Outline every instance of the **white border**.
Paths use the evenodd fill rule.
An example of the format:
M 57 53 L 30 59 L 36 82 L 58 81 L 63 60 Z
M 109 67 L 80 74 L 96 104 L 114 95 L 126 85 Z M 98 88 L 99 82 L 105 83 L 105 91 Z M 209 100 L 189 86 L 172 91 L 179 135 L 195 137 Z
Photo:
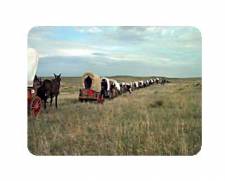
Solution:
M 105 1 L 101 0 L 95 1 L 89 1 L 85 0 L 79 1 L 46 1 L 42 0 L 36 1 L 10 1 L 5 1 L 1 6 L 0 16 L 1 20 L 1 69 L 0 73 L 1 81 L 0 96 L 1 124 L 0 128 L 1 148 L 1 154 L 0 163 L 1 169 L 0 180 L 55 180 L 113 180 L 180 180 L 184 181 L 197 180 L 224 180 L 223 168 L 220 163 L 224 163 L 225 144 L 224 117 L 224 69 L 223 62 L 225 61 L 224 52 L 224 7 L 221 1 L 212 2 L 188 0 L 188 1 L 173 0 L 167 1 L 160 0 L 156 1 Z M 37 157 L 30 154 L 27 149 L 26 110 L 26 88 L 26 62 L 27 34 L 30 28 L 38 25 L 126 25 L 195 26 L 201 30 L 203 42 L 203 144 L 201 152 L 198 155 L 189 157 L 163 157 L 159 156 L 127 157 Z

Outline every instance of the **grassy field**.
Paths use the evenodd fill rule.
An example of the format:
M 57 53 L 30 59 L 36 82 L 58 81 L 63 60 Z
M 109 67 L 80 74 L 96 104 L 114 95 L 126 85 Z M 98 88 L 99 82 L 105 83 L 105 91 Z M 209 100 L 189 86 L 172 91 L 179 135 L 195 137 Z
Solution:
M 75 78 L 63 78 L 62 83 L 61 92 L 59 96 L 59 107 L 56 111 L 55 107 L 49 107 L 36 118 L 28 117 L 28 148 L 30 152 L 36 155 L 194 155 L 201 149 L 201 79 L 171 79 L 171 83 L 162 86 L 156 85 L 134 91 L 131 95 L 128 93 L 122 95 L 112 100 L 106 102 L 102 105 L 94 103 L 82 103 L 78 102 L 78 91 L 81 85 L 81 79 Z M 142 79 L 135 77 L 116 77 L 114 79 L 128 81 Z

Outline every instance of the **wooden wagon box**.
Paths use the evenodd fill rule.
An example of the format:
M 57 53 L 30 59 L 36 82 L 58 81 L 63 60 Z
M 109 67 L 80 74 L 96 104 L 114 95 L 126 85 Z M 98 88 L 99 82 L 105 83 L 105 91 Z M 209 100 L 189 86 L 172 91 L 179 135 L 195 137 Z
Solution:
M 95 101 L 99 102 L 99 103 L 104 101 L 104 98 L 99 94 L 101 93 L 91 89 L 80 89 L 79 100 L 79 101 L 83 102 L 84 101 Z

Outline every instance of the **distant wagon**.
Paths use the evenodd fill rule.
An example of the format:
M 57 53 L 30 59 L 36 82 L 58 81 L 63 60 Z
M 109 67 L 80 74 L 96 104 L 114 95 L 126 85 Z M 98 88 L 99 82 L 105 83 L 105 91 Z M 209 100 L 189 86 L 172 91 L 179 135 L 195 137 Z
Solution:
M 82 85 L 83 87 L 84 88 L 80 89 L 79 97 L 79 101 L 83 102 L 84 101 L 97 101 L 99 103 L 103 103 L 104 101 L 104 97 L 102 93 L 101 92 L 101 78 L 97 75 L 93 73 L 90 72 L 86 72 L 82 77 Z
M 120 93 L 121 89 L 120 90 L 120 85 L 117 81 L 113 79 L 109 79 L 110 84 L 111 98 L 117 97 Z
M 101 78 L 101 89 L 103 92 L 104 99 L 105 98 L 107 98 L 111 99 L 112 98 L 112 94 L 111 89 L 110 79 L 109 79 L 105 77 Z
M 37 51 L 31 48 L 28 48 L 28 82 L 27 95 L 28 113 L 29 115 L 32 114 L 32 116 L 36 117 L 39 113 L 41 110 L 41 98 L 36 95 L 37 87 L 35 87 L 33 81 L 34 83 L 34 78 L 37 70 L 38 62 L 38 55 Z

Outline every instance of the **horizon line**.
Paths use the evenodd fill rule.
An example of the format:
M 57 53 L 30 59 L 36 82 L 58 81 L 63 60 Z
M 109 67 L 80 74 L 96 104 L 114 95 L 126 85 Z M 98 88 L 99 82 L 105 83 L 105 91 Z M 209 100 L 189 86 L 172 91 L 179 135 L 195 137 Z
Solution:
M 146 75 L 148 76 L 144 75 L 143 76 L 141 75 L 136 76 L 134 75 L 98 75 L 101 77 L 159 77 L 172 78 L 170 79 L 177 78 L 182 78 L 180 79 L 185 78 L 202 78 L 202 76 L 191 76 L 177 77 L 169 76 L 153 75 Z M 62 74 L 62 77 L 69 78 L 78 77 L 82 77 L 82 75 L 78 76 L 73 75 L 69 76 L 70 75 L 63 76 Z M 36 75 L 39 77 L 55 77 L 52 75 Z

